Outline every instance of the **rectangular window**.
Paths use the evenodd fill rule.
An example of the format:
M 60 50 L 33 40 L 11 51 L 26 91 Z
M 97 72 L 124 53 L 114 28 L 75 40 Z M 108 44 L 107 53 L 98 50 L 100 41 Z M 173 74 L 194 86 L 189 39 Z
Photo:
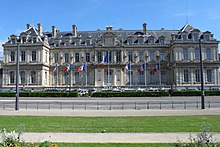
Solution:
M 149 44 L 152 44 L 150 45 L 154 44 L 154 39 L 149 39 Z
M 164 39 L 160 39 L 160 44 L 163 45 L 164 43 Z
M 14 62 L 15 60 L 15 52 L 13 51 L 12 50 L 11 54 L 10 58 L 11 56 L 11 60 L 9 61 Z
M 48 60 L 48 52 L 45 52 L 45 61 L 47 64 Z
M 67 84 L 65 85 L 69 84 L 69 72 L 64 72 L 64 84 Z
M 47 72 L 45 72 L 45 81 L 44 79 L 45 83 L 46 85 L 48 81 L 46 80 L 48 80 L 47 73 Z
M 160 55 L 160 61 L 165 61 L 165 53 L 161 52 Z
M 110 57 L 108 57 L 109 61 L 109 63 L 112 63 L 112 51 L 111 53 L 110 51 L 108 56 Z
M 142 45 L 144 44 L 144 42 L 143 38 L 139 38 L 138 41 L 139 44 Z
M 32 61 L 36 61 L 36 51 L 32 51 Z
M 86 40 L 86 44 L 88 47 L 91 43 L 91 40 Z
M 182 35 L 182 40 L 185 41 L 187 40 L 187 35 Z
M 79 73 L 80 72 L 75 72 L 75 82 L 76 84 L 80 82 Z
M 86 62 L 90 62 L 90 53 L 86 53 Z
M 98 62 L 101 62 L 102 60 L 102 53 L 103 52 L 99 51 L 97 53 Z
M 75 53 L 75 62 L 79 62 L 79 53 Z
M 25 43 L 26 41 L 26 37 L 22 37 L 22 43 Z
M 65 53 L 64 56 L 64 63 L 69 63 L 69 53 Z
M 200 82 L 200 70 L 195 70 L 195 82 Z
M 14 71 L 11 71 L 10 74 L 10 84 L 14 84 L 15 82 L 15 75 Z
M 25 78 L 26 80 L 25 75 L 25 71 L 20 71 L 20 80 L 21 84 L 25 84 Z
M 194 52 L 195 56 L 195 59 L 200 59 L 200 53 L 199 48 L 195 48 Z
M 184 72 L 184 77 L 183 78 L 184 82 L 189 82 L 189 70 L 185 69 Z
M 128 45 L 131 45 L 132 43 L 132 39 L 128 39 L 127 41 Z
M 209 35 L 205 35 L 205 40 L 208 41 L 210 40 L 210 36 Z
M 21 61 L 25 61 L 25 51 L 21 51 Z
M 188 50 L 189 49 L 185 48 L 183 50 L 183 59 L 188 59 Z
M 58 56 L 59 58 L 58 53 L 54 53 L 54 62 L 57 63 L 58 63 Z
M 207 72 L 207 82 L 212 82 L 212 70 L 208 69 Z
M 207 59 L 211 59 L 211 49 L 207 48 L 209 49 L 206 49 L 206 57 Z
M 132 57 L 133 52 L 128 52 L 128 61 L 131 62 L 133 61 L 133 57 L 132 59 L 133 55 Z
M 139 52 L 139 61 L 144 61 L 144 52 Z
M 150 61 L 154 61 L 155 59 L 155 54 L 152 50 L 150 53 Z
M 120 70 L 118 70 L 116 71 L 117 81 L 120 81 L 121 77 L 120 74 Z
M 36 43 L 37 41 L 38 40 L 34 37 L 33 39 L 33 43 Z
M 36 72 L 35 71 L 31 71 L 31 84 L 36 84 Z
M 121 62 L 121 51 L 116 51 L 116 62 L 119 63 Z
M 197 33 L 195 34 L 193 34 L 193 39 L 194 41 L 198 41 L 199 39 L 199 37 Z
M 166 82 L 166 72 L 165 71 L 161 71 L 161 82 L 164 83 Z

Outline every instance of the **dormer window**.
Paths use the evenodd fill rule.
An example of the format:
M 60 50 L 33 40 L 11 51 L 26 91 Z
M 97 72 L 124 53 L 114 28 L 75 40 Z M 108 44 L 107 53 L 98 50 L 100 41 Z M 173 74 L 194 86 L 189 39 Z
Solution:
M 132 43 L 132 39 L 130 37 L 127 41 L 128 45 L 131 45 Z
M 154 39 L 152 38 L 149 39 L 149 44 L 154 44 Z
M 91 45 L 91 40 L 89 38 L 87 41 L 86 39 L 86 44 L 87 46 Z
M 210 35 L 206 34 L 208 35 L 205 35 L 205 41 L 209 41 L 210 39 Z
M 193 41 L 198 41 L 199 40 L 199 36 L 196 32 L 194 35 L 193 33 Z
M 159 40 L 161 45 L 165 44 L 164 43 L 164 39 L 161 39 Z
M 26 41 L 26 37 L 22 37 L 22 43 L 25 43 Z
M 15 44 L 16 43 L 16 39 L 14 38 L 12 38 L 11 41 L 12 44 Z
M 139 38 L 138 41 L 139 44 L 142 45 L 144 44 L 144 42 L 143 38 Z
M 186 41 L 187 39 L 187 35 L 183 34 L 185 35 L 182 35 L 182 41 Z
M 31 42 L 36 43 L 37 42 L 37 38 L 35 37 L 33 37 L 33 41 Z

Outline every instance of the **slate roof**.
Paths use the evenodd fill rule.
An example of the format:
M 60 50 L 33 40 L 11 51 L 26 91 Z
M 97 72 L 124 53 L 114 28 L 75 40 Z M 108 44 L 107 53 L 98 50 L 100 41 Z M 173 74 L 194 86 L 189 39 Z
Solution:
M 41 42 L 43 42 L 46 35 L 48 37 L 48 41 L 49 45 L 53 46 L 56 45 L 64 45 L 65 41 L 69 41 L 69 45 L 76 45 L 75 43 L 79 40 L 80 40 L 80 44 L 78 45 L 84 45 L 86 44 L 86 40 L 91 39 L 91 44 L 96 44 L 101 42 L 102 44 L 103 40 L 103 36 L 104 36 L 109 33 L 113 34 L 116 39 L 118 42 L 126 44 L 128 41 L 126 39 L 131 38 L 134 44 L 138 43 L 138 38 L 143 38 L 143 41 L 146 45 L 149 41 L 148 42 L 149 37 L 154 39 L 154 43 L 159 43 L 159 38 L 163 38 L 165 44 L 169 44 L 172 39 L 173 34 L 174 35 L 176 39 L 181 39 L 181 34 L 183 33 L 187 34 L 189 39 L 193 36 L 192 35 L 191 32 L 195 31 L 199 31 L 200 35 L 202 32 L 188 24 L 186 24 L 179 30 L 167 30 L 163 29 L 159 30 L 147 30 L 146 35 L 144 35 L 143 30 L 121 30 L 123 29 L 115 30 L 106 30 L 86 31 L 79 31 L 77 32 L 77 36 L 73 36 L 73 32 L 71 31 L 62 32 L 57 30 L 56 33 L 56 38 L 53 37 L 52 32 L 44 32 L 40 34 L 38 29 L 33 27 L 33 26 L 28 29 L 20 34 L 20 36 L 28 35 L 27 36 L 27 42 L 30 42 L 31 36 L 37 36 Z M 206 31 L 206 33 L 211 33 L 207 31 Z

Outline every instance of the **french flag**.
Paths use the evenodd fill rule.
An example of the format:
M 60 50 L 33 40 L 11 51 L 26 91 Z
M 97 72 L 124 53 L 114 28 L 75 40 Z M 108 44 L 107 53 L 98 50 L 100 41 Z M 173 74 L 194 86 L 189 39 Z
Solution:
M 131 63 L 127 64 L 126 65 L 122 67 L 122 70 L 125 74 L 125 72 L 130 70 L 131 66 L 130 64 Z
M 105 57 L 103 61 L 101 62 L 99 66 L 101 67 L 99 68 L 103 68 L 105 63 L 108 63 L 108 52 L 107 52 Z
M 78 67 L 78 70 L 77 71 L 79 72 L 87 70 L 86 69 L 86 64 L 81 65 L 83 66 Z
M 158 62 L 155 67 L 153 69 L 154 72 L 158 72 L 160 70 L 160 66 Z
M 138 67 L 138 72 L 140 75 L 141 71 L 143 71 L 147 68 L 145 68 L 145 64 L 143 64 Z
M 73 69 L 73 65 L 71 63 L 70 65 L 64 68 L 64 72 L 71 71 Z

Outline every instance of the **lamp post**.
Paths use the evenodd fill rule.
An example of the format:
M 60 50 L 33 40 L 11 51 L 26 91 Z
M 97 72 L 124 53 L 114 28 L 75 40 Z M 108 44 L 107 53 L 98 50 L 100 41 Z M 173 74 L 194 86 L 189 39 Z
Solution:
M 199 43 L 200 57 L 200 65 L 201 79 L 201 109 L 205 109 L 205 102 L 204 87 L 204 82 L 203 71 L 203 67 L 202 52 L 202 47 L 201 38 L 199 39 Z
M 17 47 L 16 62 L 16 97 L 15 106 L 15 110 L 19 110 L 19 43 L 17 43 Z

